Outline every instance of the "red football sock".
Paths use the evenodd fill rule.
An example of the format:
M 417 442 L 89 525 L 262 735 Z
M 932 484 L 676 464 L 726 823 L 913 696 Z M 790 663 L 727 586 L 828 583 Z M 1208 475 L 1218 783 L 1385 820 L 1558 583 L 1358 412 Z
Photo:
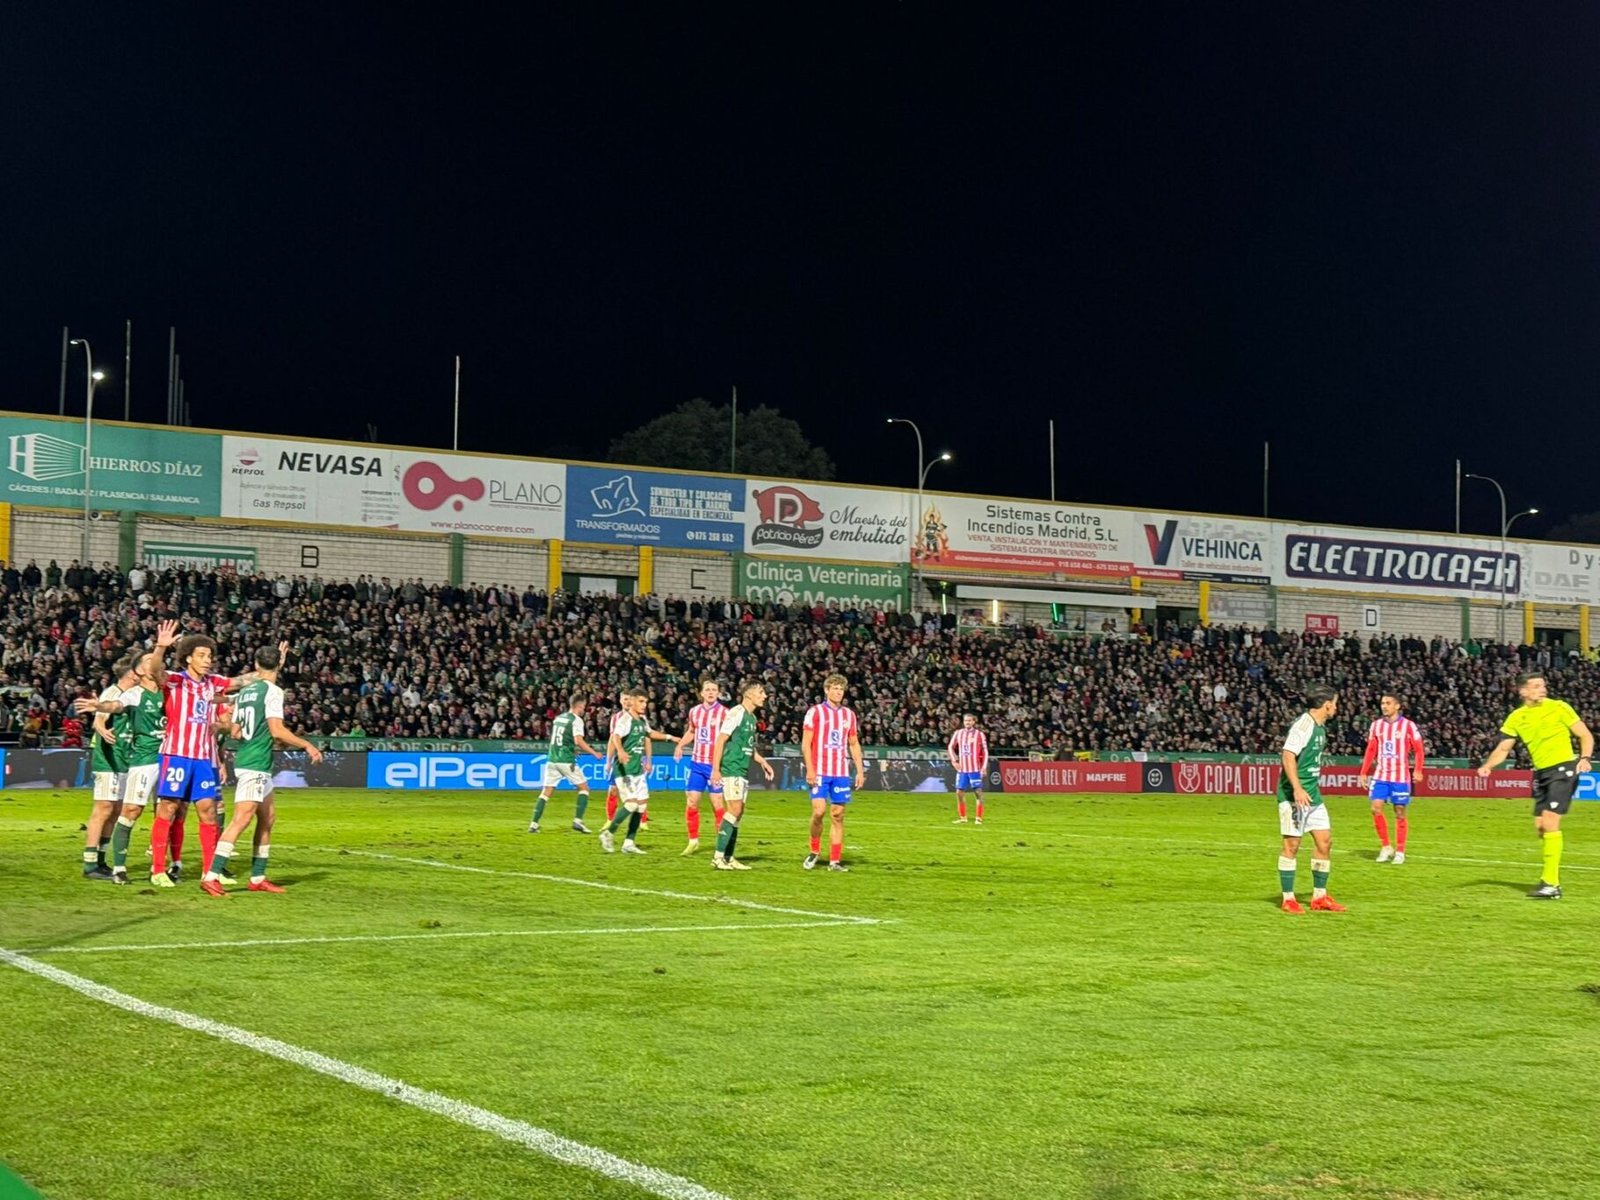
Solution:
M 810 840 L 810 850 L 811 854 L 816 855 L 820 853 L 821 840 L 820 837 L 812 837 Z
M 170 856 L 172 862 L 181 862 L 182 854 L 185 838 L 187 809 L 180 806 L 176 817 L 170 823 Z
M 693 840 L 697 840 L 699 836 L 700 824 L 700 813 L 697 807 L 686 810 L 686 821 L 688 837 Z
M 1403 813 L 1396 813 L 1396 847 L 1399 852 L 1405 852 L 1408 829 L 1408 819 Z
M 202 871 L 209 871 L 214 853 L 220 837 L 220 829 L 216 824 L 202 822 L 199 826 L 199 833 L 202 850 Z
M 151 839 L 152 861 L 151 874 L 164 874 L 167 869 L 167 859 L 172 823 L 167 819 L 156 816 L 153 821 Z
M 607 793 L 606 804 L 606 813 L 608 822 L 615 818 L 616 811 L 619 805 L 619 799 L 616 791 L 611 791 Z
M 1389 846 L 1389 833 L 1387 821 L 1385 816 L 1381 811 L 1373 813 L 1373 821 L 1374 827 L 1380 839 L 1380 846 Z M 1403 828 L 1403 818 L 1397 818 L 1398 825 Z
M 723 821 L 726 813 L 726 808 L 714 804 L 713 808 L 714 822 L 714 827 L 718 829 Z
M 842 843 L 836 842 L 830 843 L 830 862 L 836 863 L 840 861 L 842 854 Z
M 958 818 L 963 819 L 967 818 L 967 810 L 964 798 L 958 798 Z
M 981 797 L 979 797 L 976 802 L 976 818 L 981 821 L 984 815 L 984 805 Z

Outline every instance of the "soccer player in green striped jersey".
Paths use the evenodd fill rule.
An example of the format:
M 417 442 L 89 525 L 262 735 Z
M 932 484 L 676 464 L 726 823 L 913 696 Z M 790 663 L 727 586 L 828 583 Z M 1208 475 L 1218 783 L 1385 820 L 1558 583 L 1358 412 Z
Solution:
M 759 681 L 748 681 L 742 687 L 740 704 L 729 709 L 714 742 L 709 784 L 712 789 L 721 788 L 726 807 L 718 832 L 713 868 L 721 870 L 748 870 L 748 866 L 735 858 L 734 853 L 748 789 L 747 775 L 752 761 L 761 767 L 768 782 L 774 778 L 773 766 L 755 750 L 757 727 L 756 712 L 766 701 L 766 689 Z
M 84 879 L 111 882 L 113 875 L 105 858 L 111 839 L 111 828 L 119 814 L 125 779 L 128 732 L 126 717 L 119 703 L 113 712 L 96 708 L 91 733 L 91 767 L 93 786 L 92 810 L 86 825 L 86 838 L 82 859 Z M 101 692 L 97 703 L 114 702 L 137 681 L 136 660 L 131 657 L 118 662 L 114 669 L 114 682 Z
M 159 776 L 160 751 L 166 728 L 165 699 L 161 684 L 147 669 L 148 658 L 136 658 L 133 675 L 135 682 L 114 699 L 101 701 L 79 700 L 75 706 L 79 712 L 123 713 L 129 738 L 120 808 L 111 835 L 112 883 L 127 885 L 126 859 L 132 832 L 154 793 Z
M 572 827 L 574 832 L 589 833 L 583 819 L 590 797 L 588 781 L 577 765 L 576 755 L 580 751 L 593 757 L 601 757 L 585 739 L 583 716 L 587 701 L 584 695 L 575 693 L 569 698 L 569 710 L 556 717 L 550 730 L 547 757 L 543 772 L 542 785 L 528 829 L 529 833 L 540 833 L 540 820 L 553 790 L 565 778 L 579 790 Z
M 214 897 L 225 896 L 222 877 L 240 836 L 255 821 L 251 874 L 248 891 L 280 893 L 285 889 L 267 880 L 271 833 L 275 822 L 272 768 L 275 741 L 306 752 L 312 764 L 322 762 L 321 750 L 287 728 L 283 721 L 284 693 L 276 680 L 290 649 L 285 641 L 275 647 L 263 647 L 255 656 L 256 676 L 235 695 L 231 734 L 236 746 L 234 767 L 236 776 L 235 802 L 231 821 L 223 831 L 201 882 L 203 892 Z
M 615 780 L 620 802 L 616 814 L 600 832 L 599 838 L 603 851 L 613 853 L 615 832 L 626 822 L 628 826 L 622 847 L 624 854 L 645 854 L 634 842 L 648 798 L 648 776 L 650 771 L 652 731 L 645 713 L 648 701 L 647 693 L 641 688 L 632 688 L 623 694 L 623 710 L 613 722 L 607 751 L 615 760 Z
M 1283 911 L 1295 914 L 1305 913 L 1294 893 L 1298 850 L 1304 835 L 1310 833 L 1314 845 L 1312 857 L 1313 895 L 1310 905 L 1312 911 L 1342 912 L 1346 910 L 1326 892 L 1331 868 L 1331 825 L 1320 789 L 1320 776 L 1326 740 L 1325 722 L 1338 711 L 1337 689 L 1325 684 L 1314 684 L 1306 691 L 1305 710 L 1290 727 L 1281 753 L 1282 769 L 1276 794 L 1282 842 L 1278 862 Z

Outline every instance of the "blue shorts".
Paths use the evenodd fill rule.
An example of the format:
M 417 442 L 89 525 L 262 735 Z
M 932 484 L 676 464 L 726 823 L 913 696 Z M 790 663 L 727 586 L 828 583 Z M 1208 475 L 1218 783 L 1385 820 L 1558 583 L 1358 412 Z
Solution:
M 215 766 L 210 760 L 163 755 L 160 761 L 159 779 L 156 794 L 158 798 L 193 801 L 214 799 L 218 793 L 218 781 Z
M 715 795 L 721 795 L 724 787 L 720 784 L 713 786 L 710 783 L 712 768 L 711 764 L 694 762 L 690 765 L 687 783 L 684 791 L 690 793 L 709 793 Z
M 852 780 L 847 777 L 831 777 L 821 776 L 816 786 L 812 787 L 810 792 L 812 800 L 823 799 L 834 805 L 847 805 L 851 799 Z
M 1374 781 L 1371 785 L 1368 799 L 1388 802 L 1397 806 L 1405 806 L 1411 802 L 1411 784 L 1406 782 Z
M 982 789 L 982 772 L 963 773 L 958 771 L 956 778 L 956 787 L 958 791 L 977 791 Z

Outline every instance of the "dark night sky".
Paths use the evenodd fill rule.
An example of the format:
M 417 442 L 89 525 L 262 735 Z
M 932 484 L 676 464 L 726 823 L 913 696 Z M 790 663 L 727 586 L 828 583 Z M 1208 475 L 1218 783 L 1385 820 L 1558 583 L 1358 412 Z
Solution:
M 907 3 L 837 6 L 531 6 L 492 22 L 446 5 L 409 18 L 398 5 L 340 12 L 279 6 L 13 6 L 0 39 L 6 158 L 0 191 L 0 384 L 5 408 L 55 412 L 60 326 L 88 334 L 116 372 L 106 405 L 120 410 L 122 320 L 135 321 L 134 419 L 163 419 L 166 327 L 177 325 L 195 425 L 355 439 L 448 446 L 452 355 L 465 357 L 462 449 L 600 456 L 612 436 L 695 394 L 778 406 L 832 453 L 845 480 L 910 483 L 911 436 L 881 418 L 909 414 L 958 462 L 929 485 L 1013 495 L 1046 495 L 1045 420 L 1056 418 L 1063 499 L 1259 513 L 1261 441 L 1273 440 L 1275 516 L 1448 529 L 1455 456 L 1556 517 L 1600 508 L 1590 487 L 1600 321 L 1599 10 L 1592 4 L 1101 5 L 1009 12 Z M 1466 529 L 1496 527 L 1493 489 L 1468 485 Z

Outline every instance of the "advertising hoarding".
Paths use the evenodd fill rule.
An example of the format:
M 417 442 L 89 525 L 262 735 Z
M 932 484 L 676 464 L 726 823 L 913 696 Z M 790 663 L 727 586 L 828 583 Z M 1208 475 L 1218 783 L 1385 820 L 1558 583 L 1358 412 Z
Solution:
M 211 518 L 219 515 L 221 438 L 217 435 L 95 421 L 91 430 L 91 506 L 100 509 L 171 513 Z M 0 465 L 0 500 L 22 505 L 79 508 L 84 502 L 84 422 L 35 416 L 0 416 L 0 443 L 5 449 Z
M 745 507 L 745 549 L 753 553 L 808 558 L 895 563 L 907 561 L 910 521 L 914 498 L 911 494 L 799 482 L 789 483 L 750 480 Z
M 775 560 L 741 557 L 736 566 L 735 581 L 738 598 L 761 602 L 780 602 L 787 605 L 798 604 L 808 607 L 836 601 L 841 607 L 870 603 L 889 610 L 899 611 L 904 607 L 909 583 L 908 570 L 902 565 L 872 565 Z
M 567 468 L 565 538 L 581 542 L 644 544 L 666 547 L 736 552 L 743 547 L 746 481 L 618 468 L 571 465 Z

